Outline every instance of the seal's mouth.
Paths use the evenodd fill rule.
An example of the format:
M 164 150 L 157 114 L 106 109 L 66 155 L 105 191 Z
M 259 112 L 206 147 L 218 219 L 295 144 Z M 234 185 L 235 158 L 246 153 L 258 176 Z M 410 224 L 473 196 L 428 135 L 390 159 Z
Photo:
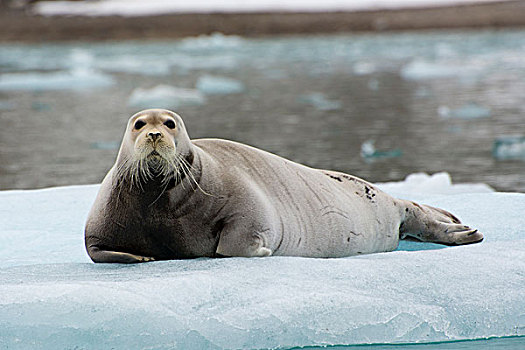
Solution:
M 164 155 L 160 153 L 156 150 L 153 150 L 147 155 L 146 162 L 149 173 L 155 177 L 158 177 L 169 173 L 170 165 Z
M 158 152 L 155 150 L 153 150 L 147 157 L 147 162 L 150 168 L 152 167 L 156 168 L 159 168 L 164 159 L 162 155 Z

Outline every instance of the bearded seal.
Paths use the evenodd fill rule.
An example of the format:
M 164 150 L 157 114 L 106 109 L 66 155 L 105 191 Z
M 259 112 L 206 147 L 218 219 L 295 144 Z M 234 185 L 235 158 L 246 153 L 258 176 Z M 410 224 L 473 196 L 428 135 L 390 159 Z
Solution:
M 167 110 L 154 109 L 140 112 L 130 117 L 115 164 L 104 178 L 85 227 L 85 243 L 88 254 L 94 262 L 109 263 L 131 263 L 161 260 L 207 257 L 261 257 L 275 255 L 330 258 L 396 250 L 400 239 L 407 238 L 450 245 L 470 244 L 483 241 L 483 234 L 462 224 L 455 216 L 444 210 L 392 197 L 362 179 L 340 172 L 311 168 L 244 144 L 220 139 L 190 139 L 180 115 Z

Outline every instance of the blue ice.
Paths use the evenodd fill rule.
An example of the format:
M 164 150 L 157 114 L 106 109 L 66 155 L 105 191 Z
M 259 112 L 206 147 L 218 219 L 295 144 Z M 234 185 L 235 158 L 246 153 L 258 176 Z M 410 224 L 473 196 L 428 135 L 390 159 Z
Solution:
M 374 140 L 367 140 L 361 144 L 361 149 L 360 154 L 363 159 L 367 162 L 371 162 L 382 159 L 395 158 L 402 156 L 402 151 L 399 149 L 395 149 L 382 151 L 376 149 Z
M 378 185 L 391 193 L 452 211 L 469 224 L 481 230 L 486 238 L 482 244 L 430 250 L 399 251 L 338 259 L 312 259 L 288 257 L 211 259 L 157 262 L 137 265 L 108 265 L 91 263 L 83 247 L 83 226 L 99 185 L 0 192 L 0 343 L 2 348 L 17 349 L 35 348 L 132 349 L 142 348 L 171 349 L 273 348 L 381 343 L 431 342 L 492 337 L 525 335 L 525 235 L 525 194 L 495 192 L 472 185 L 457 186 L 442 178 L 421 174 L 410 180 Z M 409 191 L 417 183 L 417 192 Z
M 525 136 L 519 135 L 511 135 L 507 136 L 502 136 L 498 138 L 494 141 L 493 150 L 493 157 L 499 160 L 525 160 Z

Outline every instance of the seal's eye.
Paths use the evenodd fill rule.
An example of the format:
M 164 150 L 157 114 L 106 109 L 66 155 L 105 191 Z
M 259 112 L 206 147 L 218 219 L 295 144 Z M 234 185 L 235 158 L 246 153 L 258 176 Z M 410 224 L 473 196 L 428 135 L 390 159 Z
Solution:
M 174 129 L 175 127 L 175 122 L 172 120 L 168 120 L 164 122 L 165 127 L 166 126 L 170 129 Z
M 145 126 L 147 124 L 144 122 L 145 121 L 139 120 L 134 124 L 134 128 L 137 130 L 138 130 Z

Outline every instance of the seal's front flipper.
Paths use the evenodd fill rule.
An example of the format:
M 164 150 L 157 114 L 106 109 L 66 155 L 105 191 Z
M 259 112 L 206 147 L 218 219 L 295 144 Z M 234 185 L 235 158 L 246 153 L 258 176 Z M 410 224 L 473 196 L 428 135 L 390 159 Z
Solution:
M 221 235 L 218 246 L 217 245 L 216 255 L 220 257 L 264 257 L 272 255 L 272 251 L 269 249 L 263 246 L 259 239 L 255 238 L 247 240 L 246 237 L 238 238 L 223 236 Z
M 421 241 L 437 243 L 447 245 L 461 245 L 477 243 L 483 241 L 483 234 L 477 230 L 462 224 L 459 219 L 452 214 L 444 210 L 425 205 L 421 205 L 410 201 L 402 201 L 405 206 L 404 219 L 401 224 L 400 229 L 400 235 L 401 239 L 408 237 L 416 238 Z
M 147 262 L 156 260 L 151 257 L 146 257 L 128 253 L 105 250 L 102 250 L 96 246 L 89 246 L 88 253 L 91 259 L 96 263 L 122 263 L 126 264 Z
M 264 257 L 272 255 L 272 250 L 266 247 L 264 235 L 258 232 L 255 232 L 251 234 L 246 234 L 246 232 L 253 231 L 248 225 L 241 225 L 229 224 L 221 231 L 216 251 L 217 256 L 238 257 Z

